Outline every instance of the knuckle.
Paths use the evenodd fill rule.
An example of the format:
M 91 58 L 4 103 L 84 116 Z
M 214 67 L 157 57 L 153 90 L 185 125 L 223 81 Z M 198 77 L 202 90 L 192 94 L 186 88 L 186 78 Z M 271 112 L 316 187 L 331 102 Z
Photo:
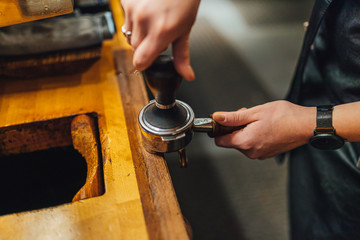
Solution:
M 149 8 L 147 4 L 138 4 L 130 7 L 128 8 L 132 10 L 133 16 L 133 21 L 139 23 L 139 24 L 143 24 L 151 18 L 152 14 L 153 13 L 149 12 Z M 133 3 L 131 4 L 135 4 L 136 1 L 132 1 Z
M 240 113 L 239 112 L 235 112 L 233 116 L 233 120 L 236 122 L 237 122 L 241 121 L 242 117 Z
M 221 146 L 221 140 L 219 138 L 215 138 L 215 143 L 217 146 Z
M 128 7 L 129 3 L 129 1 L 127 0 L 122 0 L 120 1 L 121 5 L 124 9 Z
M 239 142 L 239 148 L 240 148 L 245 151 L 251 151 L 253 149 L 253 145 L 249 140 L 249 139 L 244 138 L 240 144 Z
M 251 159 L 257 159 L 258 155 L 257 155 L 256 151 L 248 151 L 246 154 L 247 157 Z
M 121 3 L 122 7 L 124 10 L 126 14 L 128 14 L 134 10 L 134 1 L 122 0 Z
M 240 145 L 240 148 L 243 150 L 248 151 L 252 150 L 252 146 L 248 145 L 250 144 L 244 143 Z
M 276 102 L 278 108 L 283 109 L 288 108 L 290 104 L 290 102 L 284 100 L 280 100 Z
M 133 19 L 134 23 L 136 23 L 140 25 L 141 26 L 143 26 L 148 20 L 148 16 L 144 14 L 140 13 L 142 12 L 137 11 L 137 12 L 132 15 L 134 15 Z
M 238 112 L 234 112 L 233 119 L 234 123 L 243 123 L 245 119 L 245 116 L 243 111 L 236 111 Z
M 138 38 L 132 37 L 131 40 L 132 51 L 133 49 L 134 53 L 139 45 L 139 41 Z
M 245 140 L 241 145 L 240 147 L 246 156 L 251 159 L 259 159 L 262 155 L 262 146 L 251 141 L 251 139 L 247 140 Z
M 164 39 L 168 39 L 170 35 L 171 37 L 173 30 L 174 32 L 174 26 L 173 26 L 165 21 L 159 21 L 157 25 L 157 29 L 156 33 L 159 38 Z
M 228 145 L 224 144 L 224 143 L 223 139 L 221 137 L 217 137 L 216 139 L 215 137 L 215 144 L 220 147 L 225 147 Z

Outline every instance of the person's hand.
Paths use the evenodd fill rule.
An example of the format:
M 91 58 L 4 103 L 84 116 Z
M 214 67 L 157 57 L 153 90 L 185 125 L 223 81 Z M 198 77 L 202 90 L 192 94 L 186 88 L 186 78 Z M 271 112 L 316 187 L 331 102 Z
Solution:
M 195 77 L 194 72 L 190 64 L 189 47 L 189 39 L 190 31 L 195 21 L 200 0 L 120 0 L 125 13 L 125 29 L 132 32 L 130 43 L 134 52 L 133 61 L 134 66 L 139 70 L 143 70 L 152 64 L 156 57 L 172 43 L 172 48 L 175 67 L 179 74 L 183 76 L 186 80 L 193 80 Z
M 248 109 L 243 108 L 235 112 L 217 112 L 213 114 L 214 120 L 225 126 L 235 126 L 246 125 L 246 127 L 231 134 L 215 138 L 215 143 L 219 146 L 238 149 L 248 157 L 254 159 L 264 159 L 272 157 L 300 146 L 306 144 L 313 134 L 313 131 L 316 125 L 316 107 L 304 107 L 285 101 L 276 101 L 261 105 Z

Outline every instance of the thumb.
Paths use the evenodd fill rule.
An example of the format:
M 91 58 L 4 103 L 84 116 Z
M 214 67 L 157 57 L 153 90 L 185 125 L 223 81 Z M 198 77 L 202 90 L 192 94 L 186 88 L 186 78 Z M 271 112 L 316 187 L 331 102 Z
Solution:
M 251 109 L 239 109 L 241 110 L 230 112 L 215 112 L 213 115 L 213 119 L 220 124 L 226 126 L 239 126 L 248 124 L 256 120 L 250 110 Z

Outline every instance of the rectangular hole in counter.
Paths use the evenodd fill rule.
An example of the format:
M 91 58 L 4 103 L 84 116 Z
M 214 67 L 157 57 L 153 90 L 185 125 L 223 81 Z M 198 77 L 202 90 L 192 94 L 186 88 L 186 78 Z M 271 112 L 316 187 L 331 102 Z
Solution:
M 2 193 L 0 200 L 0 215 L 44 208 L 102 195 L 104 190 L 101 153 L 96 114 L 79 115 L 0 128 L 0 188 Z

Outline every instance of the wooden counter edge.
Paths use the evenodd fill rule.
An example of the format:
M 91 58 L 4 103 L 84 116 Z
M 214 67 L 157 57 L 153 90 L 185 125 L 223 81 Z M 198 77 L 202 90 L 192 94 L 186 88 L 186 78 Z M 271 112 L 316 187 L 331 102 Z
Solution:
M 166 163 L 163 156 L 148 153 L 142 146 L 141 135 L 138 123 L 138 114 L 142 108 L 148 103 L 148 99 L 143 79 L 141 73 L 133 69 L 132 62 L 132 53 L 128 50 L 115 50 L 114 55 L 116 68 L 119 81 L 120 92 L 128 131 L 128 135 L 136 173 L 141 200 L 143 207 L 147 228 L 150 238 L 156 240 L 162 239 L 166 240 L 175 239 L 190 239 L 191 231 L 187 232 L 187 227 L 181 212 Z

